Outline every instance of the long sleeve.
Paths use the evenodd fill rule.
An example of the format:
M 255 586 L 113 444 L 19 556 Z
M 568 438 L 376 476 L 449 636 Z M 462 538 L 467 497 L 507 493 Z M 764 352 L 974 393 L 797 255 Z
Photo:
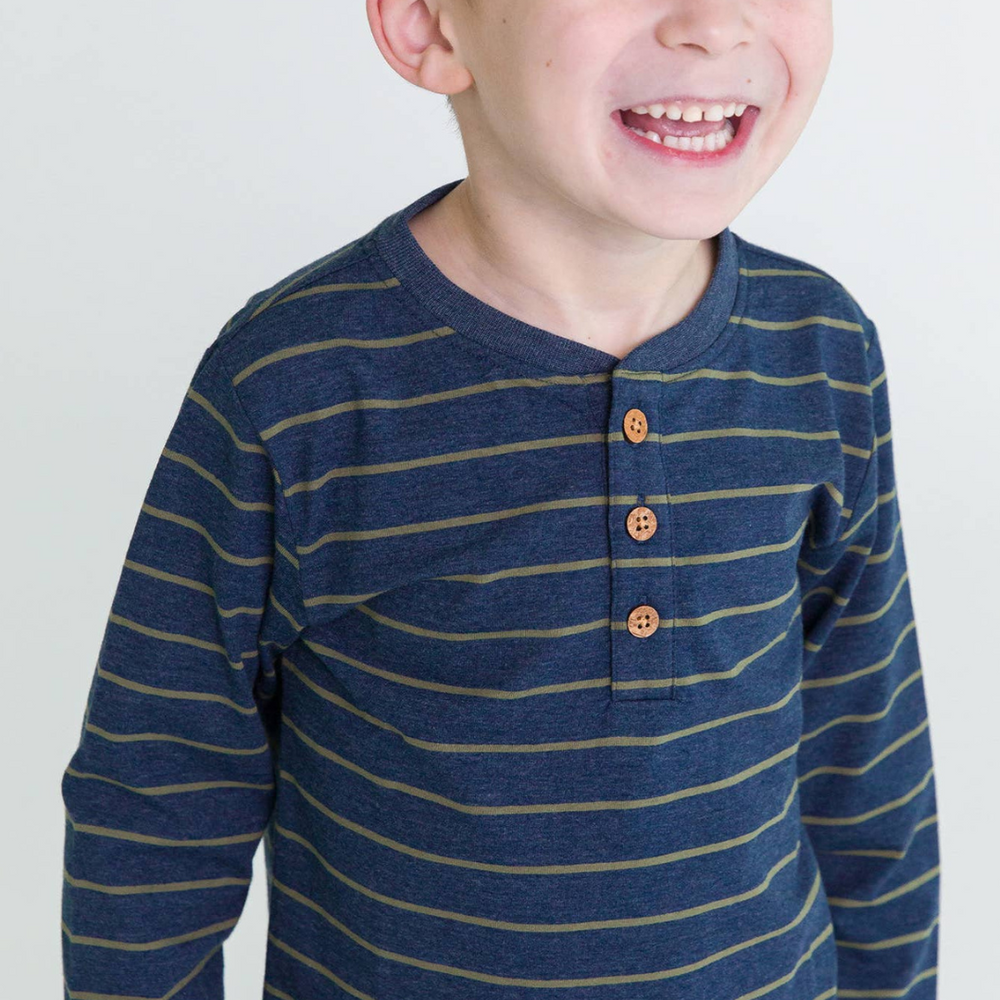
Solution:
M 801 821 L 816 854 L 831 912 L 838 961 L 839 997 L 904 996 L 911 1000 L 936 997 L 940 875 L 936 796 L 929 723 L 893 465 L 891 423 L 885 367 L 876 331 L 871 325 L 867 364 L 871 380 L 872 450 L 853 507 L 845 508 L 836 539 L 803 551 L 799 562 L 805 642 L 802 691 L 803 730 L 799 759 Z
M 219 1000 L 223 995 L 223 945 L 242 912 L 251 879 L 253 854 L 267 826 L 275 794 L 274 755 L 278 702 L 276 659 L 298 636 L 304 620 L 295 539 L 277 473 L 222 364 L 218 341 L 203 354 L 157 463 L 131 538 L 98 654 L 77 748 L 63 774 L 61 788 L 66 814 L 62 914 L 64 987 L 68 998 L 170 997 L 174 1000 Z

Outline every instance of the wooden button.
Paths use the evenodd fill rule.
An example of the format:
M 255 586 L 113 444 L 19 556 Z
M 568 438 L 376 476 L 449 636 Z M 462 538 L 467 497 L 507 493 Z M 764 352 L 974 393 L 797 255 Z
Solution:
M 626 525 L 628 532 L 634 539 L 642 541 L 652 536 L 657 528 L 657 520 L 654 512 L 646 506 L 639 506 L 632 509 L 628 515 Z
M 643 411 L 637 408 L 630 408 L 625 415 L 623 424 L 625 436 L 631 441 L 637 443 L 642 441 L 646 438 L 648 431 L 648 425 L 646 417 Z
M 632 610 L 628 618 L 627 625 L 631 634 L 640 637 L 646 637 L 655 632 L 659 624 L 659 616 L 655 608 L 648 605 L 640 605 Z

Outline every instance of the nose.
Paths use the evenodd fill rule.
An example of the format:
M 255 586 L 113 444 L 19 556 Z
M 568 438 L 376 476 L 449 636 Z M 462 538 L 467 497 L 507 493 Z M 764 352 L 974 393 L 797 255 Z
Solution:
M 752 26 L 746 16 L 746 0 L 681 0 L 671 5 L 671 11 L 662 18 L 657 27 L 657 37 L 668 48 L 683 50 L 696 49 L 711 57 L 723 56 L 739 46 L 749 42 L 753 35 Z

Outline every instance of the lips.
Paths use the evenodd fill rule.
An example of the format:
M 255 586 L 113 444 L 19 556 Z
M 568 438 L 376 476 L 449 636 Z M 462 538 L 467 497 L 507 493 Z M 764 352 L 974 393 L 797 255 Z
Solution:
M 706 141 L 717 143 L 713 137 L 718 131 L 717 126 L 735 127 L 735 133 L 729 142 L 714 150 L 706 149 L 680 148 L 677 143 L 689 144 L 703 141 L 696 137 L 673 136 L 669 133 L 663 138 L 664 129 L 655 130 L 656 138 L 649 138 L 644 133 L 653 131 L 652 124 L 658 120 L 638 115 L 639 120 L 648 120 L 651 126 L 644 129 L 627 125 L 625 117 L 625 109 L 616 110 L 611 116 L 617 130 L 634 149 L 660 163 L 681 163 L 693 169 L 711 169 L 731 162 L 741 156 L 753 133 L 761 111 L 757 106 L 747 105 L 743 115 L 715 123 L 685 123 L 703 126 L 712 125 L 717 127 Z

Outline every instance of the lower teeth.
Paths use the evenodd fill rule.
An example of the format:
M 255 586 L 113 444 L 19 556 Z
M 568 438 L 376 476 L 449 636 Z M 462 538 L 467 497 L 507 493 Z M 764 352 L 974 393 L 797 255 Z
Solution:
M 726 120 L 725 128 L 720 131 L 712 133 L 707 136 L 679 137 L 671 135 L 662 137 L 654 131 L 646 131 L 630 126 L 626 126 L 632 131 L 641 136 L 674 149 L 698 152 L 718 152 L 730 144 L 735 136 L 734 127 L 730 121 Z

